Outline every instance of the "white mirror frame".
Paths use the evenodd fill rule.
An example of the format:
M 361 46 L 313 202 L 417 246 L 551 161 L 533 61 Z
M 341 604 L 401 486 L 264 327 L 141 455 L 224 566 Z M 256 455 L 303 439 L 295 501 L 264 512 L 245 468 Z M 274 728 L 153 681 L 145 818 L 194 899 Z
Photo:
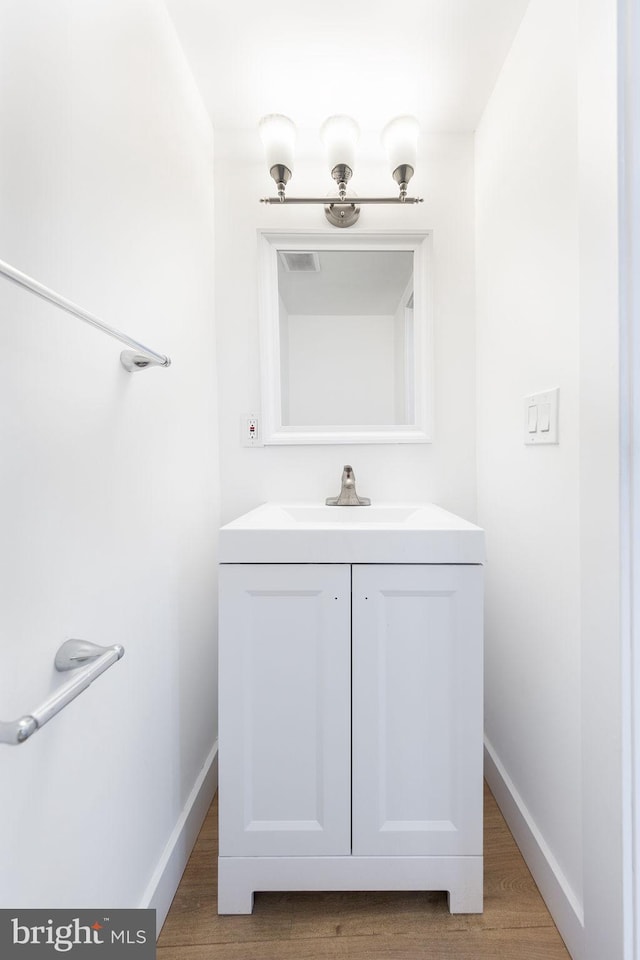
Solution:
M 266 445 L 301 444 L 410 443 L 427 443 L 432 441 L 433 346 L 432 291 L 432 234 L 428 232 L 383 231 L 344 236 L 317 232 L 258 230 L 259 259 L 259 318 L 262 398 L 262 442 Z M 278 295 L 278 251 L 303 250 L 332 251 L 349 250 L 412 251 L 414 260 L 414 335 L 413 368 L 408 375 L 413 380 L 415 399 L 415 423 L 392 425 L 325 425 L 293 426 L 283 425 L 282 420 Z

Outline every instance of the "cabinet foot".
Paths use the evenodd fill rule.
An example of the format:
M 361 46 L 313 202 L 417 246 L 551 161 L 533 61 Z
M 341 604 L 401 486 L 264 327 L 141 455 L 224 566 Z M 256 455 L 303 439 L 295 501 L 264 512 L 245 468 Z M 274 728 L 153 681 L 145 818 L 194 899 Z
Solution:
M 483 912 L 483 889 L 481 883 L 479 887 L 467 886 L 450 890 L 447 893 L 449 910 L 451 914 L 471 914 Z
M 451 884 L 447 893 L 450 913 L 482 913 L 483 897 L 482 861 L 478 862 L 473 856 L 461 861 L 461 869 L 457 871 L 456 880 Z
M 218 873 L 218 914 L 222 915 L 251 914 L 254 906 L 254 892 L 253 885 L 244 874 L 243 869 L 238 869 L 233 860 L 226 860 L 220 857 Z

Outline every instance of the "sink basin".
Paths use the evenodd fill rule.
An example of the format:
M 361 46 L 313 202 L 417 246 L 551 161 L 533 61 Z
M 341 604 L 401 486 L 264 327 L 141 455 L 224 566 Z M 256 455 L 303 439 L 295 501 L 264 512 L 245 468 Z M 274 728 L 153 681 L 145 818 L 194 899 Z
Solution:
M 388 524 L 393 523 L 402 524 L 419 509 L 418 507 L 395 504 L 384 506 L 350 507 L 340 507 L 320 505 L 281 505 L 281 509 L 297 524 L 323 525 L 346 524 Z
M 369 506 L 349 507 L 327 506 L 315 503 L 264 503 L 221 528 L 219 550 L 221 563 L 484 563 L 484 532 L 478 527 L 431 503 L 382 503 Z

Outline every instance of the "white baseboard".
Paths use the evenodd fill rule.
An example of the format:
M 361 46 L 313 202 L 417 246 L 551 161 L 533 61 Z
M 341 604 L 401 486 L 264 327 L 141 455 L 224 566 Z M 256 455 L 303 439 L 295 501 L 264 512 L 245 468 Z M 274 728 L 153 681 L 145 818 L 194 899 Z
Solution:
M 140 903 L 140 908 L 152 908 L 156 910 L 156 918 L 157 936 L 160 933 L 200 829 L 217 789 L 218 781 L 218 744 L 216 740 L 198 776 Z
M 584 926 L 582 905 L 567 880 L 544 838 L 537 827 L 526 805 L 514 785 L 489 740 L 485 736 L 485 777 L 500 809 L 573 960 L 581 960 L 584 956 Z

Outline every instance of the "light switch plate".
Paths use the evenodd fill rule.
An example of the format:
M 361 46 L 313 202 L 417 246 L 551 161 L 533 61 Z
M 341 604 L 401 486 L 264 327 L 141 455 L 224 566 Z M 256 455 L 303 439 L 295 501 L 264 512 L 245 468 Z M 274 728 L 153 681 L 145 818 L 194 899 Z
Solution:
M 528 445 L 553 444 L 559 444 L 558 408 L 559 404 L 559 387 L 554 389 L 528 396 L 524 398 L 524 443 Z

